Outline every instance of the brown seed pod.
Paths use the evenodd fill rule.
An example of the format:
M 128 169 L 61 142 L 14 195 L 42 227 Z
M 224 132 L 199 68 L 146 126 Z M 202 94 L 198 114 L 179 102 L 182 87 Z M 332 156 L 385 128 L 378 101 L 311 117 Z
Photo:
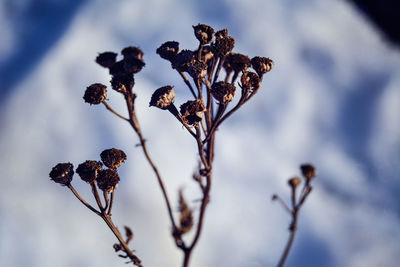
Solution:
M 175 58 L 179 51 L 179 43 L 175 41 L 170 41 L 163 43 L 156 51 L 156 53 L 160 55 L 161 58 L 168 60 L 172 62 Z
M 190 76 L 196 79 L 200 79 L 204 78 L 207 74 L 207 64 L 201 61 L 195 60 L 188 68 L 188 72 Z
M 247 70 L 251 65 L 250 59 L 245 55 L 238 53 L 231 53 L 227 55 L 224 62 L 224 68 L 225 68 L 227 72 L 232 71 L 239 72 Z
M 180 111 L 182 118 L 184 122 L 190 125 L 192 125 L 202 120 L 203 116 L 204 113 L 206 109 L 204 104 L 202 100 L 201 99 L 197 99 L 193 101 L 188 101 L 180 106 Z
M 97 83 L 93 84 L 88 87 L 87 88 L 84 94 L 83 98 L 87 103 L 97 105 L 95 104 L 99 104 L 106 99 L 107 95 L 106 86 L 100 83 Z
M 121 53 L 124 57 L 124 59 L 133 58 L 137 59 L 141 61 L 142 61 L 143 57 L 143 51 L 137 47 L 131 46 L 127 47 L 125 47 L 121 52 Z
M 301 183 L 301 179 L 298 177 L 294 177 L 288 180 L 288 184 L 293 188 L 295 188 Z
M 107 170 L 102 170 L 98 172 L 97 182 L 98 188 L 106 192 L 107 193 L 111 192 L 117 187 L 120 180 L 118 173 L 115 169 L 105 169 Z
M 172 63 L 172 67 L 175 69 L 176 69 L 181 72 L 184 72 L 188 71 L 189 66 L 190 66 L 196 61 L 195 56 L 195 54 L 190 50 L 183 50 L 177 54 Z
M 114 148 L 110 149 L 107 149 L 101 152 L 100 157 L 105 166 L 109 167 L 107 168 L 115 169 L 122 165 L 126 159 L 127 158 L 125 153 L 121 150 Z
M 233 37 L 229 36 L 227 31 L 225 28 L 224 30 L 218 31 L 215 35 L 215 41 L 212 45 L 213 50 L 214 54 L 218 56 L 218 57 L 222 57 L 226 55 L 231 52 L 234 47 L 235 43 L 235 39 Z
M 199 24 L 196 26 L 192 26 L 194 30 L 194 34 L 201 44 L 206 44 L 211 42 L 213 38 L 214 34 L 214 29 L 211 27 L 207 25 L 203 24 Z
M 124 63 L 123 67 L 126 73 L 133 74 L 140 72 L 145 65 L 145 63 L 140 59 L 132 57 L 130 57 L 124 59 Z
M 113 90 L 114 90 L 123 94 L 129 93 L 127 92 L 132 89 L 135 83 L 134 78 L 132 74 L 119 74 L 121 75 L 117 75 L 113 76 L 110 82 Z
M 56 183 L 67 186 L 71 183 L 73 175 L 74 175 L 73 165 L 70 163 L 59 163 L 55 166 L 54 166 L 49 174 L 50 178 Z
M 274 63 L 271 59 L 263 57 L 260 57 L 256 56 L 251 59 L 251 63 L 253 68 L 261 78 L 262 76 L 262 75 L 270 71 L 272 68 L 274 64 Z
M 76 172 L 81 178 L 84 181 L 88 183 L 92 183 L 97 178 L 98 172 L 102 170 L 102 163 L 97 161 L 88 160 L 78 165 Z
M 310 181 L 311 180 L 316 176 L 316 171 L 314 166 L 310 164 L 304 164 L 300 166 L 301 171 L 306 180 Z
M 232 84 L 221 81 L 216 83 L 215 82 L 212 86 L 211 91 L 212 96 L 218 101 L 224 104 L 233 100 L 235 93 L 236 87 Z
M 261 82 L 259 77 L 256 73 L 249 71 L 244 71 L 241 77 L 241 81 L 242 93 L 247 96 L 247 94 L 254 92 L 258 90 L 260 86 L 260 82 Z
M 149 106 L 154 106 L 164 110 L 169 108 L 168 107 L 173 103 L 175 96 L 175 94 L 172 86 L 165 86 L 158 88 L 153 94 L 150 101 Z
M 121 60 L 116 62 L 109 68 L 109 72 L 111 76 L 112 74 L 113 76 L 125 74 L 124 64 L 124 60 Z
M 105 52 L 101 53 L 97 56 L 95 61 L 100 65 L 107 68 L 110 68 L 116 61 L 117 54 L 113 52 Z

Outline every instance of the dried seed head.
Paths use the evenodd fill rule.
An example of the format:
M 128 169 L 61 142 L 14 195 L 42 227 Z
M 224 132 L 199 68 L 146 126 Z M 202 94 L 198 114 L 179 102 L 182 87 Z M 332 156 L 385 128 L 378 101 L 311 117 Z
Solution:
M 182 118 L 184 122 L 190 125 L 192 125 L 202 120 L 203 116 L 204 113 L 206 109 L 204 104 L 202 100 L 201 99 L 197 99 L 193 101 L 188 101 L 180 106 L 180 111 Z
M 189 66 L 191 66 L 195 61 L 196 60 L 193 51 L 187 50 L 183 50 L 177 54 L 172 63 L 172 67 L 175 69 L 176 69 L 181 72 L 185 72 L 188 71 Z
M 243 92 L 246 96 L 249 92 L 250 93 L 254 92 L 258 90 L 260 86 L 260 82 L 261 82 L 259 77 L 256 73 L 249 71 L 244 71 L 241 77 L 241 86 L 243 90 Z
M 117 187 L 120 180 L 118 173 L 115 169 L 105 169 L 107 170 L 102 170 L 98 172 L 97 182 L 98 188 L 106 192 L 107 193 L 111 192 Z
M 132 89 L 135 83 L 134 78 L 132 74 L 119 74 L 121 75 L 117 75 L 113 76 L 110 82 L 113 90 L 114 90 L 123 94 L 129 93 L 127 92 Z
M 143 51 L 137 47 L 131 46 L 124 48 L 121 52 L 121 53 L 124 57 L 124 59 L 133 58 L 137 59 L 141 61 L 142 61 L 143 57 Z
M 101 53 L 97 56 L 95 61 L 100 65 L 107 68 L 110 68 L 116 61 L 117 54 L 113 52 L 105 52 Z
M 205 47 L 204 45 L 201 51 L 200 61 L 207 63 L 212 59 L 214 58 L 214 54 L 213 54 L 211 46 L 207 45 Z M 196 54 L 198 54 L 198 50 L 197 50 L 193 52 Z
M 106 86 L 102 84 L 98 83 L 94 83 L 96 84 L 93 84 L 88 87 L 87 88 L 84 94 L 83 98 L 85 101 L 86 102 L 92 105 L 93 104 L 99 104 L 106 99 L 107 95 Z
M 111 76 L 112 74 L 113 76 L 125 74 L 124 64 L 124 60 L 121 60 L 116 62 L 109 68 L 109 72 Z
M 295 188 L 301 183 L 301 179 L 298 177 L 294 177 L 288 180 L 288 184 L 293 188 Z
M 235 40 L 232 36 L 228 36 L 228 32 L 225 28 L 224 30 L 218 31 L 215 35 L 215 41 L 212 45 L 213 50 L 214 54 L 220 57 L 222 57 L 226 55 L 231 52 L 235 44 Z
M 180 234 L 184 234 L 190 231 L 193 226 L 194 223 L 192 211 L 189 207 L 183 195 L 183 194 L 182 190 L 179 190 L 179 205 L 180 217 L 179 222 L 180 224 L 178 229 Z
M 214 29 L 211 27 L 207 25 L 203 24 L 199 24 L 196 26 L 192 26 L 194 30 L 194 34 L 201 44 L 206 44 L 211 42 L 213 38 L 214 33 Z
M 310 181 L 311 180 L 316 176 L 316 171 L 313 165 L 309 164 L 304 164 L 300 166 L 301 171 L 306 180 Z
M 81 178 L 84 181 L 88 183 L 91 183 L 97 178 L 98 172 L 102 170 L 102 163 L 97 161 L 88 160 L 83 163 L 82 163 L 77 167 L 76 172 Z
M 145 63 L 140 59 L 132 57 L 128 58 L 125 58 L 124 60 L 124 64 L 123 66 L 126 73 L 128 73 L 132 74 L 140 72 L 145 65 Z
M 65 186 L 70 184 L 72 180 L 72 178 L 74 174 L 73 165 L 70 163 L 58 163 L 55 167 L 54 166 L 49 174 L 50 178 L 55 182 Z
M 251 63 L 253 68 L 261 78 L 262 76 L 262 75 L 270 71 L 272 68 L 274 64 L 274 63 L 271 59 L 263 57 L 260 57 L 256 56 L 251 59 Z
M 174 91 L 172 86 L 163 86 L 155 91 L 152 96 L 150 101 L 149 106 L 154 106 L 164 110 L 166 109 L 173 103 L 175 95 Z
M 175 41 L 170 41 L 163 43 L 156 51 L 156 53 L 160 55 L 161 58 L 168 60 L 172 62 L 175 58 L 179 51 L 179 43 Z
M 127 158 L 125 153 L 121 150 L 113 148 L 112 149 L 108 149 L 101 152 L 100 156 L 102 161 L 103 161 L 104 165 L 108 167 L 108 168 L 115 169 L 122 165 L 123 163 L 126 159 Z
M 225 103 L 229 102 L 233 100 L 236 88 L 235 87 L 233 84 L 222 82 L 224 81 L 221 81 L 213 84 L 211 89 L 211 93 L 214 98 L 221 103 Z
M 207 74 L 207 64 L 201 61 L 195 60 L 188 68 L 188 72 L 193 78 L 198 79 L 204 78 Z
M 228 72 L 234 70 L 232 71 L 239 72 L 244 71 L 251 66 L 251 63 L 249 58 L 245 55 L 237 53 L 231 53 L 227 55 L 224 62 L 224 67 L 226 70 Z

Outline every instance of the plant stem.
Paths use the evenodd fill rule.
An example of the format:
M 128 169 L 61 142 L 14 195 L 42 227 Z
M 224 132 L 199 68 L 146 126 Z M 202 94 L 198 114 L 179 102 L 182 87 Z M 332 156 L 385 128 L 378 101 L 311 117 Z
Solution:
M 294 211 L 292 213 L 292 221 L 289 229 L 290 231 L 290 235 L 284 250 L 277 267 L 283 267 L 286 260 L 289 252 L 293 243 L 294 238 L 297 227 L 297 222 L 298 208 L 296 207 Z

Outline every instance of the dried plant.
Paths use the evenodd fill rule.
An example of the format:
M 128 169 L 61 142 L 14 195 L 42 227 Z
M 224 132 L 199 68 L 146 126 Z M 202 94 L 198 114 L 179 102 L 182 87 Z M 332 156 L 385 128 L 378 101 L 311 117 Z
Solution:
M 107 86 L 99 83 L 88 86 L 83 97 L 86 102 L 92 105 L 103 104 L 106 109 L 121 119 L 129 123 L 139 139 L 140 146 L 158 181 L 165 203 L 171 225 L 171 235 L 176 245 L 184 254 L 183 267 L 189 266 L 190 259 L 202 233 L 206 211 L 210 199 L 215 148 L 216 132 L 223 122 L 230 117 L 256 94 L 260 87 L 265 74 L 271 70 L 274 64 L 270 58 L 256 56 L 252 58 L 242 54 L 232 52 L 236 40 L 228 34 L 228 30 L 224 29 L 216 32 L 209 25 L 199 24 L 193 27 L 195 36 L 200 43 L 195 50 L 180 50 L 178 41 L 166 41 L 155 51 L 162 58 L 170 62 L 172 69 L 176 71 L 183 80 L 188 90 L 188 100 L 179 106 L 179 111 L 175 104 L 174 85 L 165 85 L 155 90 L 149 102 L 149 106 L 165 110 L 172 114 L 193 138 L 199 157 L 199 165 L 192 177 L 202 194 L 198 216 L 194 216 L 193 209 L 183 195 L 183 191 L 179 189 L 179 219 L 175 218 L 164 182 L 148 151 L 136 113 L 135 106 L 136 94 L 133 90 L 135 82 L 134 75 L 144 67 L 143 52 L 137 47 L 126 47 L 121 51 L 122 59 L 117 60 L 118 55 L 113 52 L 105 52 L 98 55 L 95 61 L 101 66 L 109 69 L 111 88 L 124 96 L 129 117 L 124 117 L 107 103 Z M 88 204 L 76 191 L 71 184 L 74 171 L 71 163 L 61 163 L 55 166 L 50 174 L 52 180 L 68 187 L 84 205 L 103 219 L 120 242 L 114 245 L 115 252 L 121 252 L 120 257 L 129 258 L 134 265 L 141 266 L 141 260 L 127 247 L 133 236 L 132 231 L 126 226 L 126 240 L 122 238 L 121 234 L 110 219 L 114 196 L 114 192 L 118 185 L 119 178 L 117 169 L 126 159 L 125 152 L 113 148 L 102 152 L 100 156 L 103 163 L 109 169 L 103 169 L 101 162 L 87 161 L 79 165 L 76 171 L 84 181 L 90 185 L 98 207 L 98 210 Z M 302 194 L 303 198 L 299 203 L 293 202 L 294 221 L 296 221 L 298 211 L 311 189 L 308 182 Z M 98 189 L 103 190 L 103 200 L 99 197 Z M 224 69 L 225 77 L 220 80 L 220 73 Z M 194 230 L 192 239 L 185 235 Z M 292 185 L 294 195 L 296 187 Z

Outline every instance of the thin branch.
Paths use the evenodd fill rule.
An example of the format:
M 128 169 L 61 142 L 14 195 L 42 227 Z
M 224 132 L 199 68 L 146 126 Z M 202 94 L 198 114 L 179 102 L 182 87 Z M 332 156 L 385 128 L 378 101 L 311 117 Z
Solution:
M 108 210 L 107 215 L 111 215 L 112 205 L 113 207 L 114 195 L 114 189 L 111 193 L 111 195 L 110 202 Z
M 71 184 L 69 184 L 68 187 L 72 192 L 78 199 L 79 201 L 89 209 L 96 214 L 100 216 L 101 214 L 101 213 L 89 204 L 82 198 Z
M 179 71 L 178 72 L 184 81 L 186 85 L 187 85 L 190 90 L 192 94 L 195 99 L 197 98 L 194 90 L 188 79 L 184 73 Z
M 107 101 L 102 101 L 102 102 L 106 108 L 108 110 L 118 117 L 126 121 L 128 121 L 130 120 L 121 115 L 112 108 L 110 108 L 112 107 L 105 102 Z

